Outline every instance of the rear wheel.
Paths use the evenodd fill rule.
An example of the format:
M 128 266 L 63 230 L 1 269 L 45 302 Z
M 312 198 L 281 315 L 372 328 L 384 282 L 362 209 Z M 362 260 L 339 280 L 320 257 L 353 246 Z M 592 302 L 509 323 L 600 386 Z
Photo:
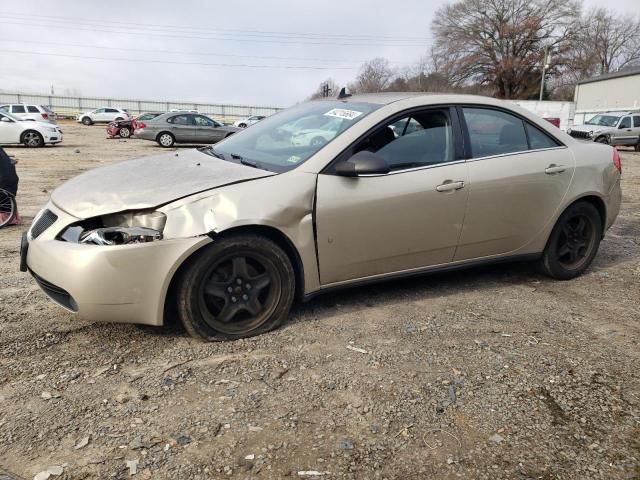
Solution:
M 159 145 L 165 148 L 168 148 L 173 146 L 175 142 L 175 138 L 172 134 L 167 132 L 164 132 L 157 136 L 157 141 Z
M 121 127 L 119 131 L 119 136 L 122 138 L 129 138 L 131 135 L 131 130 L 127 127 Z
M 39 132 L 31 130 L 27 130 L 29 131 L 24 132 L 22 136 L 22 142 L 26 147 L 33 148 L 38 148 L 44 146 L 44 138 Z
M 636 145 L 635 145 L 634 149 L 636 152 L 640 152 L 640 139 Z
M 189 261 L 183 274 L 177 290 L 178 314 L 186 330 L 193 336 L 211 340 L 232 340 L 261 334 L 280 326 L 287 316 L 293 301 L 295 289 L 294 271 L 288 256 L 274 243 L 268 239 L 252 235 L 233 236 L 216 241 Z
M 565 280 L 571 279 L 580 275 L 589 267 L 597 252 L 602 236 L 603 231 L 602 220 L 598 211 L 591 203 L 581 201 L 570 206 L 560 217 L 555 225 L 543 254 L 542 262 L 542 269 L 548 275 L 556 279 Z
M 247 124 L 245 123 L 241 123 L 237 126 L 240 128 L 246 128 L 247 126 Z
M 83 117 L 82 119 L 82 123 L 87 126 L 94 124 L 90 117 Z
M 17 210 L 17 205 L 14 197 L 8 192 L 0 188 L 0 228 L 1 228 L 9 224 L 13 219 L 16 214 Z

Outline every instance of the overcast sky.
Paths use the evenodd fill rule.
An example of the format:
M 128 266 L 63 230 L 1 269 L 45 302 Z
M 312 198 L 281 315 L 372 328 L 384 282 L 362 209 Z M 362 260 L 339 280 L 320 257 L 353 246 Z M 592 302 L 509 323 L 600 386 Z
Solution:
M 435 10 L 446 1 L 406 0 L 354 0 L 311 2 L 300 0 L 135 0 L 123 2 L 108 0 L 32 0 L 19 2 L 4 0 L 0 4 L 0 90 L 47 93 L 53 84 L 56 93 L 162 100 L 187 100 L 258 105 L 288 106 L 306 98 L 329 75 L 343 84 L 352 79 L 363 61 L 380 56 L 385 57 L 397 68 L 416 62 L 428 52 L 431 35 L 430 26 Z M 608 0 L 605 6 L 629 14 L 640 14 L 640 0 Z M 585 7 L 604 4 L 599 0 L 584 0 Z M 47 53 L 51 55 L 34 55 L 27 52 Z

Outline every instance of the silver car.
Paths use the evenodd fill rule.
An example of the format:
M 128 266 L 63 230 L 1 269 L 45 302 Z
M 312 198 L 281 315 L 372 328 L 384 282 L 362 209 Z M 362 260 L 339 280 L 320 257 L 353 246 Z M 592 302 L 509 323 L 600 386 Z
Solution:
M 199 144 L 212 144 L 230 136 L 241 129 L 235 127 L 225 126 L 206 116 L 182 111 L 184 112 L 170 112 L 142 122 L 137 122 L 133 137 L 148 140 L 155 141 L 161 146 L 166 148 L 171 147 L 176 143 Z
M 566 130 L 573 138 L 592 140 L 596 142 L 617 146 L 634 146 L 636 151 L 640 151 L 640 112 L 607 112 L 609 113 L 597 114 L 582 125 L 576 125 Z
M 190 334 L 209 340 L 233 339 L 264 333 L 284 323 L 294 298 L 307 299 L 326 291 L 383 280 L 508 260 L 536 260 L 547 275 L 564 281 L 584 273 L 594 258 L 603 235 L 615 220 L 621 204 L 621 162 L 617 151 L 609 146 L 577 141 L 546 121 L 521 108 L 495 99 L 461 95 L 378 94 L 309 102 L 284 110 L 213 146 L 158 155 L 90 170 L 54 190 L 50 202 L 35 219 L 21 246 L 22 269 L 30 271 L 43 290 L 60 305 L 91 320 L 162 325 L 169 314 L 177 316 Z M 311 124 L 318 125 L 331 118 L 334 135 L 323 144 L 292 144 L 291 138 Z

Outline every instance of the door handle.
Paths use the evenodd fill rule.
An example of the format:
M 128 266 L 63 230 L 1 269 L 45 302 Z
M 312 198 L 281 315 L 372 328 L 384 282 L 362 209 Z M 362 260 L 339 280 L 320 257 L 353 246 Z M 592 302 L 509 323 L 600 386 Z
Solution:
M 550 175 L 564 172 L 566 169 L 566 167 L 562 165 L 558 165 L 552 164 L 545 169 L 545 173 Z
M 461 189 L 465 187 L 464 181 L 454 181 L 448 180 L 441 184 L 435 187 L 438 192 L 446 192 L 453 191 Z

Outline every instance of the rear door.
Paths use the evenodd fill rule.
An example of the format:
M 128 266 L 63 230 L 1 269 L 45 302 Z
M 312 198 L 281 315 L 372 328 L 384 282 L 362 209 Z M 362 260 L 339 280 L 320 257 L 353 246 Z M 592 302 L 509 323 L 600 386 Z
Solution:
M 640 114 L 637 114 L 632 116 L 632 131 L 633 139 L 632 137 L 633 144 L 640 145 Z
M 202 115 L 194 115 L 194 119 L 196 131 L 197 141 L 200 143 L 209 143 L 207 144 L 215 143 L 222 139 L 226 133 L 226 132 L 220 129 L 219 130 L 220 124 L 209 118 Z
M 167 120 L 170 126 L 169 129 L 174 136 L 177 142 L 186 143 L 195 143 L 199 142 L 193 117 L 195 116 L 191 114 L 178 114 L 171 117 Z
M 455 111 L 445 107 L 419 110 L 405 116 L 392 118 L 388 123 L 372 130 L 339 158 L 338 162 L 345 161 L 354 153 L 364 150 L 375 152 L 385 160 L 391 169 L 388 174 L 347 177 L 339 176 L 330 168 L 318 176 L 316 214 L 318 253 L 321 282 L 323 286 L 358 279 L 414 270 L 430 266 L 448 263 L 452 260 L 462 227 L 467 197 L 465 186 L 467 179 L 467 168 L 462 155 L 462 146 Z M 395 133 L 390 126 L 399 122 L 407 124 L 415 121 L 421 126 L 411 134 Z
M 11 112 L 15 116 L 21 119 L 25 119 L 28 117 L 27 114 L 26 109 L 24 105 L 12 105 L 10 114 Z
M 575 167 L 575 162 L 570 150 L 542 129 L 509 111 L 487 106 L 465 106 L 460 109 L 467 133 L 469 178 L 468 193 L 469 199 L 460 241 L 455 257 L 457 261 L 511 253 L 525 246 L 550 223 L 561 204 L 570 184 Z

